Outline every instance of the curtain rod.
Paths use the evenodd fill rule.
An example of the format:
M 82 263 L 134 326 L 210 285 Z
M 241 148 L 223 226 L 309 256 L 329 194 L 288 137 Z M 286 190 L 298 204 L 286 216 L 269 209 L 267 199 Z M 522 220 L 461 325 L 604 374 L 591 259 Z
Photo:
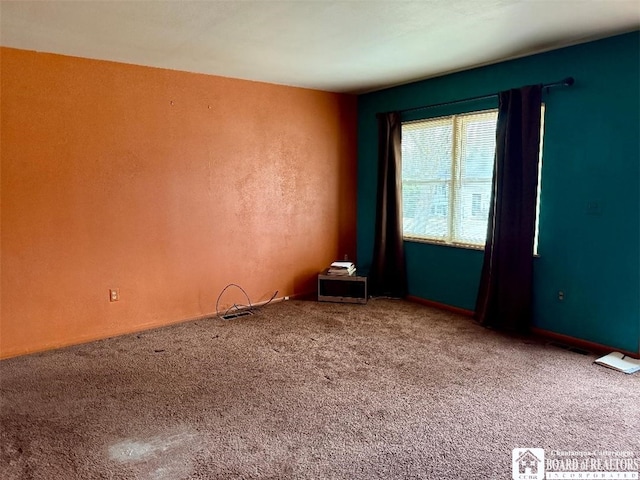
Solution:
M 500 93 L 493 93 L 474 97 L 435 104 L 416 107 L 400 110 L 397 112 L 404 113 L 417 111 L 444 106 L 481 100 L 497 97 Z M 548 89 L 556 87 L 567 87 L 571 86 L 575 83 L 575 79 L 572 77 L 568 77 L 563 80 L 542 85 L 542 89 Z

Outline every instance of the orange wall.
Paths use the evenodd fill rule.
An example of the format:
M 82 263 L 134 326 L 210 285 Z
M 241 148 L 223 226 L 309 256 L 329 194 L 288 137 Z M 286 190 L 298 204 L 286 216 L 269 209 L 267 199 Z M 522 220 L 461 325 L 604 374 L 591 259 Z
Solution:
M 211 76 L 1 48 L 1 288 L 0 357 L 8 357 L 172 323 L 214 313 L 218 296 L 227 283 L 240 283 L 253 302 L 266 301 L 278 289 L 278 297 L 314 291 L 316 272 L 338 257 L 355 258 L 356 152 L 356 98 L 352 96 Z M 244 302 L 244 297 L 229 289 L 220 303 Z M 121 301 L 109 303 L 109 288 L 120 288 Z

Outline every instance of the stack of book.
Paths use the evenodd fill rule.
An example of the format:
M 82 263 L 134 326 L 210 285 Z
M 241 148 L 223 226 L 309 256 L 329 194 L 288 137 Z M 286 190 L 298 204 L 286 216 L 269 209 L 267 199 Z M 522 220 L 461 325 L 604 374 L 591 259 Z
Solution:
M 336 275 L 349 276 L 354 274 L 356 270 L 355 266 L 352 262 L 344 261 L 336 261 L 331 264 L 326 274 L 332 275 Z

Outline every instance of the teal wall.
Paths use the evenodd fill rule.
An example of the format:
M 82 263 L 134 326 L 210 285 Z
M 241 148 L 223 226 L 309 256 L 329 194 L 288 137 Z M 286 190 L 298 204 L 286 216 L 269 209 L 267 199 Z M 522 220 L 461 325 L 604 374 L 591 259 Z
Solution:
M 358 100 L 358 266 L 365 269 L 371 265 L 375 211 L 377 148 L 376 112 L 398 110 L 472 97 L 529 84 L 554 82 L 569 76 L 575 77 L 577 83 L 571 88 L 553 89 L 542 97 L 546 105 L 540 222 L 539 257 L 534 260 L 534 325 L 539 328 L 616 348 L 638 352 L 640 337 L 640 31 L 615 37 L 362 95 Z M 470 310 L 474 308 L 482 261 L 481 251 L 405 241 L 410 295 Z M 478 104 L 467 103 L 452 107 L 421 111 L 422 118 L 497 106 L 493 101 Z M 557 298 L 560 290 L 566 294 L 563 302 Z

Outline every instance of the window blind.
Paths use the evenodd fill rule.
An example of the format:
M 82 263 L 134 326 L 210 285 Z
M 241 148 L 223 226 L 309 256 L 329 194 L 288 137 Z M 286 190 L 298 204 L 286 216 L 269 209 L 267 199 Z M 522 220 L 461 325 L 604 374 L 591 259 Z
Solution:
M 402 184 L 404 237 L 455 244 L 481 245 L 485 243 L 493 171 L 497 109 L 483 112 L 451 116 L 405 123 L 402 132 Z

